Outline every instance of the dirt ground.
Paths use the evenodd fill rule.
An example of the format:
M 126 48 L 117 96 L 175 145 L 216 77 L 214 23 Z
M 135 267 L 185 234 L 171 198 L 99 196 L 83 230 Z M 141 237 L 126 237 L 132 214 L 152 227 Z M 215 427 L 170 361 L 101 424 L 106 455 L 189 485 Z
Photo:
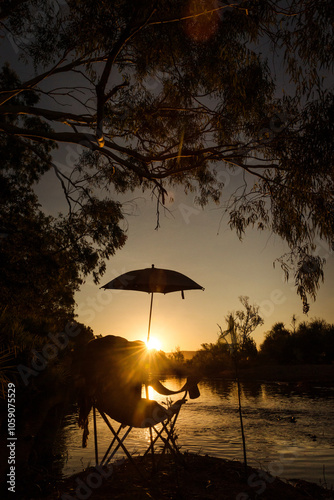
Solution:
M 176 458 L 171 455 L 157 455 L 155 460 L 157 471 L 152 473 L 152 456 L 136 457 L 133 464 L 126 460 L 120 464 L 114 465 L 109 468 L 90 468 L 81 474 L 73 476 L 54 486 L 52 492 L 43 498 L 50 500 L 60 499 L 64 500 L 79 499 L 102 500 L 108 499 L 123 500 L 184 500 L 192 499 L 205 500 L 247 500 L 251 499 L 272 500 L 334 500 L 334 491 L 326 490 L 315 484 L 302 481 L 286 482 L 271 476 L 267 472 L 247 467 L 247 476 L 244 465 L 236 461 L 229 461 L 217 458 L 185 453 Z

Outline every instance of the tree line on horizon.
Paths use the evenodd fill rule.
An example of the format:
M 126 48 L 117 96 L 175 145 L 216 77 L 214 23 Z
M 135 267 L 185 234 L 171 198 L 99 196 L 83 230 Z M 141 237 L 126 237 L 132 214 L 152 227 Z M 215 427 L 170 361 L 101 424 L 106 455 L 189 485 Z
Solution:
M 207 375 L 216 375 L 226 370 L 234 370 L 234 356 L 236 356 L 240 368 L 248 368 L 271 364 L 289 365 L 306 364 L 334 364 L 334 324 L 327 323 L 324 319 L 316 318 L 309 321 L 300 322 L 298 326 L 294 325 L 290 329 L 282 322 L 276 322 L 269 331 L 265 333 L 265 338 L 258 349 L 255 342 L 251 337 L 244 343 L 240 343 L 233 352 L 231 345 L 225 342 L 220 333 L 216 343 L 203 343 L 200 348 L 190 360 L 185 360 L 181 351 L 174 351 L 171 356 L 175 365 L 183 366 Z
M 243 308 L 233 312 L 229 312 L 225 318 L 226 324 L 225 330 L 218 324 L 219 331 L 217 341 L 213 343 L 203 343 L 200 348 L 190 360 L 186 360 L 180 348 L 176 348 L 161 365 L 165 370 L 169 368 L 176 372 L 189 371 L 201 373 L 208 375 L 216 375 L 226 370 L 235 369 L 235 363 L 241 368 L 247 368 L 271 364 L 329 364 L 334 363 L 334 324 L 330 324 L 323 319 L 317 318 L 301 322 L 297 325 L 296 315 L 292 316 L 290 328 L 286 327 L 283 322 L 277 322 L 265 334 L 264 340 L 258 349 L 252 335 L 257 327 L 264 323 L 259 313 L 259 306 L 251 304 L 248 296 L 240 296 L 239 300 Z

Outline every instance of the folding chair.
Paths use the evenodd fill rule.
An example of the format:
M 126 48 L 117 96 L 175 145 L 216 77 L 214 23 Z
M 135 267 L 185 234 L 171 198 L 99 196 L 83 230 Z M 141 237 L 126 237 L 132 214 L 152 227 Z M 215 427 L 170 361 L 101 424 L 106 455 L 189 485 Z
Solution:
M 145 457 L 151 450 L 153 466 L 155 466 L 154 453 L 154 445 L 160 439 L 163 444 L 162 457 L 168 449 L 176 458 L 181 456 L 175 442 L 173 435 L 175 424 L 182 406 L 186 401 L 187 394 L 191 399 L 198 398 L 199 392 L 196 379 L 189 377 L 183 387 L 177 391 L 172 391 L 163 386 L 158 379 L 149 379 L 147 372 L 147 351 L 144 344 L 140 341 L 130 342 L 120 337 L 108 336 L 91 341 L 87 346 L 86 354 L 83 358 L 81 373 L 82 377 L 79 398 L 79 426 L 84 429 L 83 438 L 83 448 L 86 444 L 88 435 L 88 415 L 93 407 L 95 454 L 96 465 L 107 465 L 121 448 L 132 464 L 136 465 L 125 445 L 125 440 L 133 428 L 150 428 L 150 444 L 144 455 Z M 97 410 L 112 433 L 112 440 L 101 461 L 99 463 L 96 417 Z M 159 393 L 167 396 L 184 392 L 183 398 L 177 401 L 168 408 L 164 408 L 156 401 L 141 397 L 142 385 L 150 385 Z M 120 424 L 116 431 L 108 416 Z M 157 424 L 161 424 L 160 431 Z
M 122 449 L 128 459 L 138 472 L 141 473 L 126 446 L 125 441 L 134 427 L 126 425 L 121 423 L 115 431 L 113 424 L 108 417 L 102 410 L 98 410 L 94 404 L 93 409 L 94 435 L 95 449 L 95 459 L 96 465 L 108 465 L 119 450 Z M 184 397 L 174 403 L 166 413 L 168 413 L 167 419 L 154 423 L 153 418 L 151 423 L 149 418 L 142 429 L 148 428 L 155 432 L 151 438 L 149 446 L 142 455 L 142 459 L 151 452 L 152 454 L 152 464 L 154 468 L 159 466 L 163 456 L 167 450 L 177 459 L 181 459 L 181 455 L 177 446 L 173 435 L 177 419 L 182 406 L 186 401 L 186 392 Z M 97 410 L 108 427 L 112 435 L 112 439 L 101 460 L 99 460 L 96 414 Z M 159 440 L 162 442 L 163 446 L 158 464 L 155 462 L 154 447 Z M 161 425 L 160 429 L 157 427 Z

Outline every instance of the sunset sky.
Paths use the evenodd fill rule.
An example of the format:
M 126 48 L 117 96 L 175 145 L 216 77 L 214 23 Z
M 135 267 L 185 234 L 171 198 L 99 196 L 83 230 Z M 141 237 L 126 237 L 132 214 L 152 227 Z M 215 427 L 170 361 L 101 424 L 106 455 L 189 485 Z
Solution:
M 216 342 L 218 333 L 217 322 L 224 330 L 226 314 L 242 308 L 238 296 L 249 295 L 250 303 L 259 305 L 264 324 L 255 331 L 254 338 L 259 346 L 265 334 L 275 322 L 281 321 L 290 326 L 292 315 L 296 315 L 298 322 L 318 317 L 334 323 L 334 256 L 319 240 L 316 253 L 327 260 L 325 268 L 325 282 L 320 288 L 316 302 L 312 304 L 308 317 L 302 314 L 302 302 L 296 293 L 293 281 L 287 284 L 278 263 L 273 267 L 274 260 L 289 250 L 280 239 L 268 233 L 248 229 L 243 242 L 228 228 L 228 215 L 224 215 L 224 203 L 239 185 L 243 184 L 243 173 L 237 169 L 233 172 L 227 172 L 222 166 L 218 178 L 226 184 L 221 206 L 210 205 L 203 209 L 194 204 L 195 193 L 186 196 L 180 188 L 169 192 L 168 212 L 160 211 L 160 229 L 156 231 L 156 200 L 150 198 L 149 193 L 129 193 L 121 199 L 127 212 L 128 242 L 107 264 L 107 270 L 99 286 L 94 284 L 92 278 L 87 279 L 80 292 L 76 294 L 78 320 L 91 327 L 95 334 L 123 336 L 130 340 L 146 339 L 150 304 L 150 295 L 142 292 L 101 290 L 100 287 L 122 273 L 151 266 L 176 270 L 188 276 L 204 287 L 205 291 L 187 291 L 183 301 L 179 292 L 166 295 L 156 294 L 154 298 L 151 335 L 159 340 L 164 351 L 169 352 L 178 346 L 183 350 L 197 350 L 204 342 Z M 54 214 L 65 208 L 66 204 L 58 182 L 53 173 L 48 173 L 37 188 L 44 211 Z M 64 160 L 59 160 L 59 166 L 65 171 L 72 168 L 79 151 L 66 144 Z M 278 70 L 278 79 L 282 89 L 288 85 Z M 274 67 L 279 70 L 279 59 Z M 258 50 L 266 50 L 261 45 Z
M 169 353 L 178 346 L 183 350 L 199 350 L 202 343 L 216 342 L 218 335 L 218 323 L 224 330 L 226 314 L 242 308 L 238 298 L 242 295 L 248 296 L 250 303 L 259 305 L 264 324 L 255 331 L 254 338 L 258 346 L 275 322 L 284 322 L 286 327 L 290 328 L 292 315 L 296 315 L 298 323 L 315 318 L 322 318 L 334 324 L 334 264 L 333 253 L 319 239 L 315 253 L 326 258 L 325 280 L 320 289 L 315 303 L 311 302 L 310 312 L 307 316 L 303 314 L 301 301 L 295 290 L 293 278 L 287 283 L 278 262 L 273 268 L 273 262 L 289 250 L 279 237 L 249 228 L 241 242 L 228 225 L 228 215 L 224 211 L 224 204 L 236 189 L 244 184 L 244 174 L 240 168 L 229 172 L 223 165 L 217 176 L 225 185 L 220 205 L 211 204 L 202 209 L 195 202 L 196 193 L 185 195 L 181 188 L 171 189 L 166 200 L 168 211 L 160 210 L 160 228 L 156 230 L 156 199 L 138 190 L 115 198 L 122 202 L 126 214 L 127 241 L 123 249 L 117 251 L 107 264 L 107 270 L 99 285 L 95 285 L 92 278 L 88 277 L 80 292 L 76 294 L 78 320 L 91 327 L 95 334 L 122 336 L 130 340 L 146 340 L 150 305 L 150 295 L 142 292 L 110 290 L 101 290 L 100 287 L 124 272 L 149 267 L 153 264 L 159 268 L 173 269 L 186 275 L 205 288 L 205 291 L 196 290 L 185 292 L 185 301 L 179 292 L 165 295 L 155 294 L 154 298 L 151 335 L 160 341 L 162 350 Z M 67 207 L 60 185 L 53 172 L 49 172 L 36 188 L 44 211 L 55 215 L 61 210 L 66 211 Z M 78 147 L 67 145 L 61 155 L 55 158 L 56 164 L 65 172 L 71 171 L 80 151 Z M 250 186 L 255 181 L 247 178 Z
M 225 327 L 225 318 L 228 312 L 243 309 L 238 299 L 241 294 L 249 296 L 251 304 L 258 303 L 265 324 L 256 330 L 254 338 L 259 346 L 265 334 L 277 320 L 289 327 L 293 313 L 297 316 L 298 323 L 318 316 L 329 322 L 334 322 L 334 259 L 326 247 L 319 245 L 316 252 L 327 259 L 325 270 L 325 282 L 320 289 L 316 303 L 312 302 L 309 316 L 302 314 L 302 305 L 292 283 L 287 283 L 279 266 L 273 267 L 273 261 L 287 250 L 279 238 L 250 229 L 246 233 L 244 241 L 240 242 L 236 234 L 229 229 L 227 222 L 228 218 L 221 206 L 211 205 L 203 210 L 194 204 L 194 194 L 187 196 L 180 190 L 169 193 L 173 201 L 168 202 L 169 213 L 160 215 L 161 228 L 156 231 L 156 202 L 147 195 L 137 193 L 124 197 L 128 201 L 136 199 L 133 203 L 127 203 L 128 211 L 128 240 L 124 248 L 116 253 L 107 265 L 107 272 L 101 280 L 101 286 L 124 272 L 152 266 L 176 270 L 188 276 L 204 287 L 205 291 L 196 290 L 185 292 L 185 300 L 181 300 L 181 292 L 154 295 L 151 335 L 159 340 L 164 351 L 169 352 L 178 346 L 183 350 L 198 350 L 203 342 L 216 342 L 218 333 L 217 323 Z M 92 327 L 95 334 L 123 336 L 130 340 L 146 339 L 149 313 L 150 295 L 142 292 L 102 290 L 89 278 L 76 296 L 78 320 Z M 226 178 L 226 193 L 238 180 L 238 171 L 230 179 Z M 47 199 L 52 200 L 50 190 Z

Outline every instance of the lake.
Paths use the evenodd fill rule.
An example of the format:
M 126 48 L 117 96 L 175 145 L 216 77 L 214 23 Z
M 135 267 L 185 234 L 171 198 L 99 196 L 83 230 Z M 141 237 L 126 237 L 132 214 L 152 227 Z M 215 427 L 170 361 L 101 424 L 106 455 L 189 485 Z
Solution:
M 242 392 L 241 396 L 248 465 L 266 469 L 273 475 L 288 479 L 303 479 L 330 487 L 334 484 L 334 387 L 328 387 L 286 383 L 271 383 L 254 382 L 241 384 Z M 178 438 L 177 442 L 182 451 L 209 455 L 226 459 L 243 461 L 243 452 L 238 409 L 237 388 L 236 381 L 217 380 L 203 380 L 199 385 L 201 397 L 195 400 L 188 400 L 181 410 L 176 427 Z M 81 446 L 82 432 L 77 426 L 77 413 L 71 413 L 67 415 L 57 437 L 57 444 L 54 450 L 62 467 L 62 475 L 67 476 L 80 471 L 91 465 L 95 465 L 93 424 L 91 411 L 88 445 L 84 450 Z M 150 432 L 146 429 L 134 429 L 126 440 L 128 449 L 132 453 L 141 453 L 148 448 Z M 98 413 L 97 424 L 98 428 L 99 458 L 101 459 L 112 438 L 109 430 Z M 185 380 L 174 377 L 168 377 L 163 380 L 164 385 L 173 390 L 180 388 Z M 167 398 L 150 389 L 150 397 L 161 402 Z M 124 454 L 121 450 L 115 457 L 120 459 Z M 179 399 L 178 395 L 174 395 L 173 400 Z M 120 424 L 115 423 L 115 429 Z

